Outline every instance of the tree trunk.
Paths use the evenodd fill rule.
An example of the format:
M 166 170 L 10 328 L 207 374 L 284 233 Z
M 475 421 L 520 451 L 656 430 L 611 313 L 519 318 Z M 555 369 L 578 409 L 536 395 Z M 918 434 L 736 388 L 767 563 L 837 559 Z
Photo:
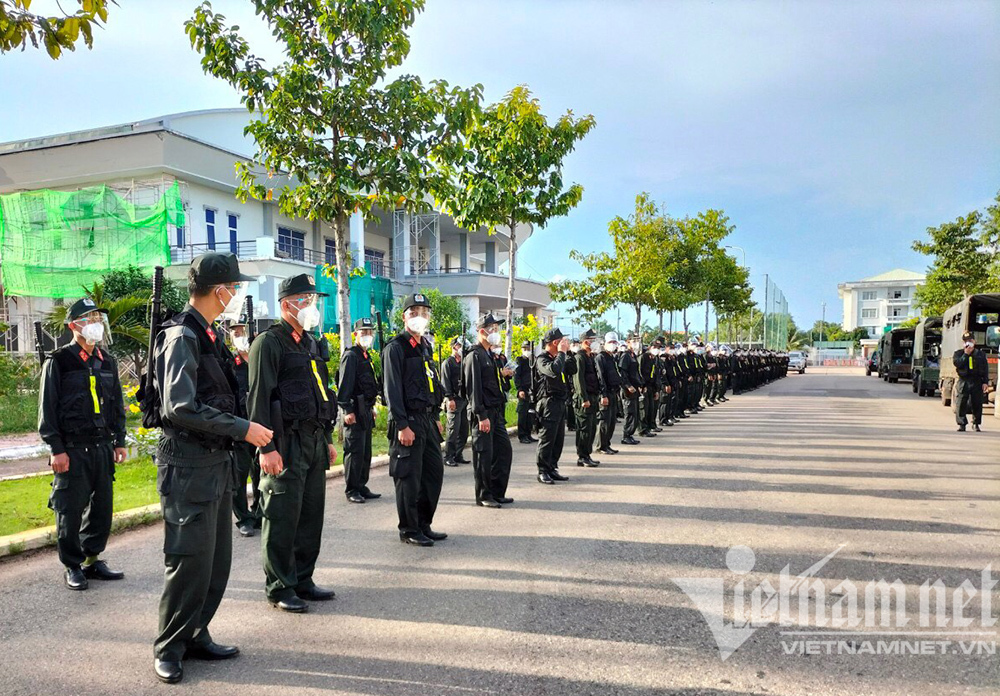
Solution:
M 669 326 L 669 332 L 668 336 L 670 341 L 673 342 L 674 322 L 674 311 L 672 310 L 670 311 Z
M 634 305 L 636 312 L 635 334 L 640 336 L 641 322 L 641 307 L 642 305 L 638 303 Z
M 664 312 L 662 310 L 658 312 L 659 316 L 659 332 L 662 336 L 663 332 L 663 316 Z
M 348 265 L 349 233 L 349 218 L 347 214 L 342 212 L 335 217 L 334 224 L 334 231 L 336 251 L 337 293 L 337 307 L 341 355 L 352 346 L 351 337 L 351 321 L 349 295 L 350 269 Z
M 517 245 L 516 240 L 516 221 L 512 216 L 510 223 L 509 272 L 506 309 L 507 313 L 505 328 L 504 354 L 510 357 L 511 351 L 513 316 L 513 305 L 515 278 Z
M 687 344 L 689 338 L 688 333 L 688 324 L 686 316 L 686 307 L 682 311 L 682 320 L 684 332 L 684 343 Z

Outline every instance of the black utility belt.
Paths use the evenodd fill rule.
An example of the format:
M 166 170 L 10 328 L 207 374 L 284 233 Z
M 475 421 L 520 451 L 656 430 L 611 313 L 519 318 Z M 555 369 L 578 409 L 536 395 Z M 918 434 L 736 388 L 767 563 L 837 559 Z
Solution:
M 114 441 L 112 437 L 102 438 L 83 440 L 64 440 L 63 444 L 66 449 L 82 449 L 101 446 L 112 446 Z

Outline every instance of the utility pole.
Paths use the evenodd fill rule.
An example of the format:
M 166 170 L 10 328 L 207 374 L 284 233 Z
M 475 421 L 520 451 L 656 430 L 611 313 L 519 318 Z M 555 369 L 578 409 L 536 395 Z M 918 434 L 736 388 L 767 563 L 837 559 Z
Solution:
M 768 274 L 765 274 L 765 297 L 762 332 L 762 348 L 766 350 L 767 348 L 767 328 L 768 306 L 768 286 L 769 282 L 768 278 Z
M 703 340 L 707 342 L 708 338 L 709 330 L 710 292 L 706 292 L 705 309 L 705 334 Z

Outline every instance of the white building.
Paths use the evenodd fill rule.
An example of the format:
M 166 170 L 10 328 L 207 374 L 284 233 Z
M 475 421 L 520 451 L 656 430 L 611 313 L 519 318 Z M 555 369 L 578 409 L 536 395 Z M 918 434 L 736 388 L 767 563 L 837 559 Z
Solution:
M 869 341 L 862 340 L 862 346 L 867 349 L 870 344 L 875 344 L 887 327 L 892 328 L 912 317 L 920 316 L 915 304 L 915 289 L 925 282 L 925 274 L 899 269 L 890 271 L 856 281 L 838 284 L 838 294 L 843 302 L 843 326 L 848 332 L 860 327 L 868 331 Z
M 249 288 L 257 303 L 263 302 L 269 312 L 259 318 L 274 318 L 277 286 L 283 279 L 303 272 L 316 273 L 317 267 L 334 261 L 333 229 L 325 222 L 288 218 L 280 213 L 275 203 L 250 200 L 243 204 L 233 196 L 238 183 L 233 163 L 249 159 L 255 148 L 242 132 L 250 117 L 245 109 L 220 109 L 177 114 L 133 123 L 0 144 L 0 194 L 46 189 L 70 191 L 103 183 L 135 204 L 150 203 L 178 181 L 186 217 L 185 225 L 168 230 L 172 264 L 166 275 L 182 280 L 192 257 L 211 249 L 234 251 L 246 273 L 259 277 Z M 465 302 L 470 319 L 485 311 L 505 313 L 507 276 L 498 272 L 508 256 L 509 234 L 502 229 L 493 235 L 459 229 L 449 217 L 435 212 L 418 215 L 391 211 L 375 211 L 380 219 L 364 221 L 359 213 L 351 219 L 350 245 L 355 266 L 367 267 L 373 277 L 390 278 L 395 296 L 433 286 Z M 51 309 L 53 299 L 5 296 L 0 287 L 0 322 L 13 326 L 4 337 L 8 350 L 29 351 L 30 322 Z M 541 323 L 552 320 L 547 284 L 518 277 L 515 290 L 515 315 L 535 314 Z M 520 244 L 532 235 L 531 226 L 517 229 Z

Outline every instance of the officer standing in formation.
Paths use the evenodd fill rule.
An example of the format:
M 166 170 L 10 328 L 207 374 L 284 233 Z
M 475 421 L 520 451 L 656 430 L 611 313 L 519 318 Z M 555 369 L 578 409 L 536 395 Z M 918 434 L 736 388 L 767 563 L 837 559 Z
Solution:
M 616 356 L 618 348 L 618 335 L 613 332 L 607 332 L 604 338 L 603 350 L 596 349 L 595 366 L 600 386 L 601 398 L 599 409 L 599 444 L 598 451 L 603 454 L 612 455 L 617 454 L 618 450 L 612 448 L 612 439 L 617 425 L 619 396 L 622 389 L 622 379 Z
M 628 339 L 627 348 L 624 352 L 620 352 L 619 363 L 619 369 L 623 383 L 622 396 L 624 408 L 624 422 L 622 444 L 631 445 L 637 445 L 641 443 L 634 436 L 638 428 L 639 420 L 639 397 L 643 384 L 640 374 L 636 354 L 641 348 L 641 338 L 636 334 L 631 334 Z
M 220 315 L 238 313 L 242 303 L 241 284 L 252 279 L 241 274 L 235 254 L 208 253 L 195 258 L 188 273 L 189 302 L 183 311 L 165 323 L 155 339 L 152 363 L 154 388 L 160 404 L 156 412 L 163 431 L 156 451 L 157 485 L 163 514 L 165 578 L 159 610 L 159 632 L 154 645 L 154 671 L 161 682 L 176 683 L 183 677 L 182 659 L 229 659 L 239 654 L 238 648 L 216 644 L 207 629 L 225 592 L 231 565 L 232 536 L 230 527 L 234 463 L 233 442 L 243 440 L 261 448 L 271 443 L 272 430 L 238 416 L 238 387 L 231 367 L 232 359 L 212 324 Z
M 516 365 L 513 376 L 515 388 L 517 392 L 517 432 L 519 441 L 522 445 L 536 443 L 537 439 L 532 436 L 534 407 L 532 401 L 533 382 L 532 371 L 532 343 L 525 341 L 521 347 L 521 355 L 516 360 Z
M 576 363 L 569 352 L 570 342 L 557 327 L 546 332 L 542 340 L 542 351 L 535 361 L 536 371 L 539 377 L 539 397 L 536 404 L 536 411 L 540 425 L 539 441 L 536 455 L 538 472 L 537 480 L 541 483 L 550 485 L 557 481 L 567 481 L 568 477 L 561 475 L 558 470 L 558 464 L 563 449 L 566 426 L 566 404 L 570 381 L 576 370 Z
M 607 398 L 603 396 L 595 362 L 595 343 L 600 350 L 597 335 L 591 328 L 581 335 L 582 348 L 576 355 L 576 365 L 573 379 L 574 389 L 575 411 L 577 415 L 576 445 L 577 465 L 583 467 L 597 467 L 601 462 L 592 458 L 593 449 L 596 433 L 599 409 L 608 402 Z
M 372 364 L 370 352 L 374 339 L 374 324 L 370 318 L 357 319 L 354 325 L 353 346 L 341 355 L 339 372 L 338 397 L 339 411 L 343 413 L 344 433 L 344 467 L 345 495 L 349 502 L 361 504 L 370 499 L 378 499 L 382 495 L 372 492 L 368 487 L 372 455 L 372 436 L 376 418 L 375 403 L 378 392 L 378 385 Z
M 49 505 L 56 515 L 58 557 L 65 568 L 65 585 L 72 590 L 87 590 L 88 579 L 119 580 L 125 573 L 111 570 L 99 556 L 105 549 L 111 529 L 115 464 L 125 460 L 126 416 L 116 360 L 97 346 L 105 337 L 105 311 L 87 297 L 70 306 L 65 321 L 73 336 L 73 342 L 52 354 L 44 363 L 41 376 L 38 429 L 40 435 L 51 450 L 50 464 L 54 474 Z
M 512 463 L 512 450 L 505 422 L 506 390 L 503 383 L 502 368 L 491 349 L 499 347 L 501 336 L 498 329 L 503 322 L 487 312 L 477 323 L 477 343 L 466 356 L 463 365 L 464 382 L 468 399 L 469 420 L 472 431 L 472 458 L 475 486 L 475 500 L 478 507 L 499 508 L 514 501 L 506 495 Z
M 464 458 L 463 452 L 468 439 L 470 426 L 462 374 L 462 357 L 465 338 L 460 336 L 454 339 L 451 344 L 451 355 L 441 363 L 441 381 L 446 401 L 447 436 L 444 462 L 445 466 L 454 467 L 470 462 Z
M 238 531 L 243 537 L 254 537 L 255 531 L 262 525 L 262 513 L 260 507 L 260 472 L 259 463 L 255 462 L 254 447 L 245 441 L 237 441 L 234 445 L 236 463 L 233 502 L 233 510 Z M 247 324 L 241 321 L 229 324 L 228 331 L 234 354 L 234 371 L 238 388 L 238 416 L 247 417 L 247 397 L 249 389 L 249 339 Z M 253 505 L 249 506 L 246 492 L 246 483 L 249 475 L 252 483 Z
M 966 331 L 963 335 L 963 347 L 954 352 L 953 361 L 958 377 L 955 395 L 955 408 L 958 431 L 965 431 L 970 413 L 974 431 L 981 432 L 983 402 L 988 390 L 989 375 L 987 358 L 984 352 L 976 346 L 975 335 Z
M 390 476 L 394 479 L 399 523 L 399 537 L 402 542 L 422 546 L 433 546 L 435 542 L 447 538 L 447 534 L 436 532 L 431 528 L 443 481 L 443 459 L 440 447 L 440 432 L 434 419 L 443 395 L 435 392 L 434 376 L 429 355 L 423 338 L 430 321 L 430 304 L 425 295 L 418 293 L 406 297 L 403 304 L 404 330 L 389 343 L 383 353 L 384 397 L 389 413 L 388 431 Z
M 262 549 L 266 597 L 272 605 L 286 612 L 303 613 L 309 608 L 304 600 L 321 601 L 333 599 L 335 592 L 315 585 L 312 577 L 320 550 L 325 506 L 326 471 L 337 455 L 332 442 L 333 424 L 337 416 L 336 397 L 328 387 L 327 361 L 329 357 L 325 339 L 317 341 L 310 332 L 320 324 L 321 316 L 317 303 L 325 294 L 317 292 L 313 275 L 301 274 L 282 281 L 278 291 L 281 320 L 254 341 L 250 353 L 250 386 L 248 400 L 250 418 L 274 431 L 275 439 L 260 448 L 259 459 L 263 475 L 261 486 L 263 510 Z
M 656 437 L 655 433 L 663 430 L 656 425 L 656 410 L 659 403 L 660 389 L 660 377 L 658 369 L 658 350 L 655 342 L 640 354 L 638 365 L 640 377 L 642 382 L 641 393 L 642 407 L 640 415 L 640 435 L 646 437 Z

